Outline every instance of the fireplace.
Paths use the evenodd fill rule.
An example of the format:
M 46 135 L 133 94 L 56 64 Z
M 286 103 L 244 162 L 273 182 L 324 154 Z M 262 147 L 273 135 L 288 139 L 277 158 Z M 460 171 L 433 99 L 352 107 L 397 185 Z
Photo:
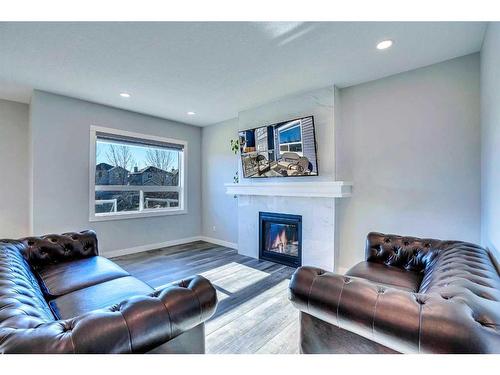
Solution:
M 286 214 L 265 212 L 259 212 L 259 240 L 260 244 L 259 249 L 259 258 L 261 259 L 275 262 L 294 267 L 300 267 L 302 260 L 302 246 L 301 242 L 302 238 L 302 216 Z

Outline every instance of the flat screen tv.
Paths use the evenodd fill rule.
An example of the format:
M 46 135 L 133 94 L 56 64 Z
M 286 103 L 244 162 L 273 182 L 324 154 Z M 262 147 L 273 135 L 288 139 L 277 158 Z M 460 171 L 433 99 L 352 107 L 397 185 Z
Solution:
M 317 154 L 315 137 L 314 120 L 313 116 L 309 116 L 247 130 L 239 132 L 240 147 L 243 175 L 246 178 L 318 176 Z

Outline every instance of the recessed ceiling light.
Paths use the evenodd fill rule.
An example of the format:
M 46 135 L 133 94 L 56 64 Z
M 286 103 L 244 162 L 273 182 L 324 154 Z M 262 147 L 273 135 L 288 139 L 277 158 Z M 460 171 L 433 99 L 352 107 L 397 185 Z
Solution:
M 188 115 L 192 116 L 196 114 L 196 113 L 192 111 L 188 111 L 187 114 Z
M 130 98 L 131 95 L 129 93 L 123 92 L 119 94 L 121 95 L 120 96 L 124 98 Z
M 393 41 L 391 40 L 383 40 L 377 44 L 376 48 L 380 50 L 384 50 L 389 48 L 393 45 Z

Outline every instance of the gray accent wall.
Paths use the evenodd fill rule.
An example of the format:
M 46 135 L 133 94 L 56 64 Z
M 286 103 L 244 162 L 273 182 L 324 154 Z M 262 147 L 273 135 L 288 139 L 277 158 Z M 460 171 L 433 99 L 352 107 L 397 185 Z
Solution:
M 335 109 L 340 111 L 340 120 L 336 122 L 336 162 L 337 180 L 353 181 L 353 197 L 338 201 L 337 210 L 340 268 L 348 268 L 364 258 L 365 235 L 371 231 L 480 242 L 480 154 L 479 54 L 474 54 L 423 68 L 340 90 L 340 105 Z
M 482 163 L 481 167 L 482 191 L 481 213 L 482 231 L 481 239 L 483 245 L 490 249 L 500 260 L 500 23 L 496 22 L 489 24 L 481 52 L 481 123 L 482 145 Z
M 0 158 L 2 174 L 0 185 L 0 238 L 17 238 L 29 235 L 29 105 L 4 100 L 0 100 Z
M 59 233 L 67 231 L 90 229 L 96 230 L 99 239 L 100 251 L 104 254 L 114 251 L 164 243 L 171 241 L 199 236 L 201 231 L 201 128 L 135 113 L 80 100 L 39 91 L 35 91 L 31 102 L 31 128 L 33 211 L 32 219 L 33 233 L 37 235 L 54 232 Z M 91 125 L 94 125 L 183 140 L 188 141 L 187 168 L 187 214 L 95 222 L 89 222 L 89 146 Z

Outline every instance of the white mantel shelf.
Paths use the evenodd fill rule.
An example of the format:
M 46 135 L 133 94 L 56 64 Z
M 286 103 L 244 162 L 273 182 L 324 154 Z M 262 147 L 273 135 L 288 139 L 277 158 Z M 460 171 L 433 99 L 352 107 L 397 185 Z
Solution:
M 351 196 L 352 188 L 352 183 L 343 181 L 307 181 L 309 182 L 277 183 L 253 183 L 249 184 L 241 183 L 236 184 L 232 183 L 225 183 L 226 194 L 241 196 L 247 195 L 260 196 L 275 196 L 298 197 L 333 198 L 341 198 Z

